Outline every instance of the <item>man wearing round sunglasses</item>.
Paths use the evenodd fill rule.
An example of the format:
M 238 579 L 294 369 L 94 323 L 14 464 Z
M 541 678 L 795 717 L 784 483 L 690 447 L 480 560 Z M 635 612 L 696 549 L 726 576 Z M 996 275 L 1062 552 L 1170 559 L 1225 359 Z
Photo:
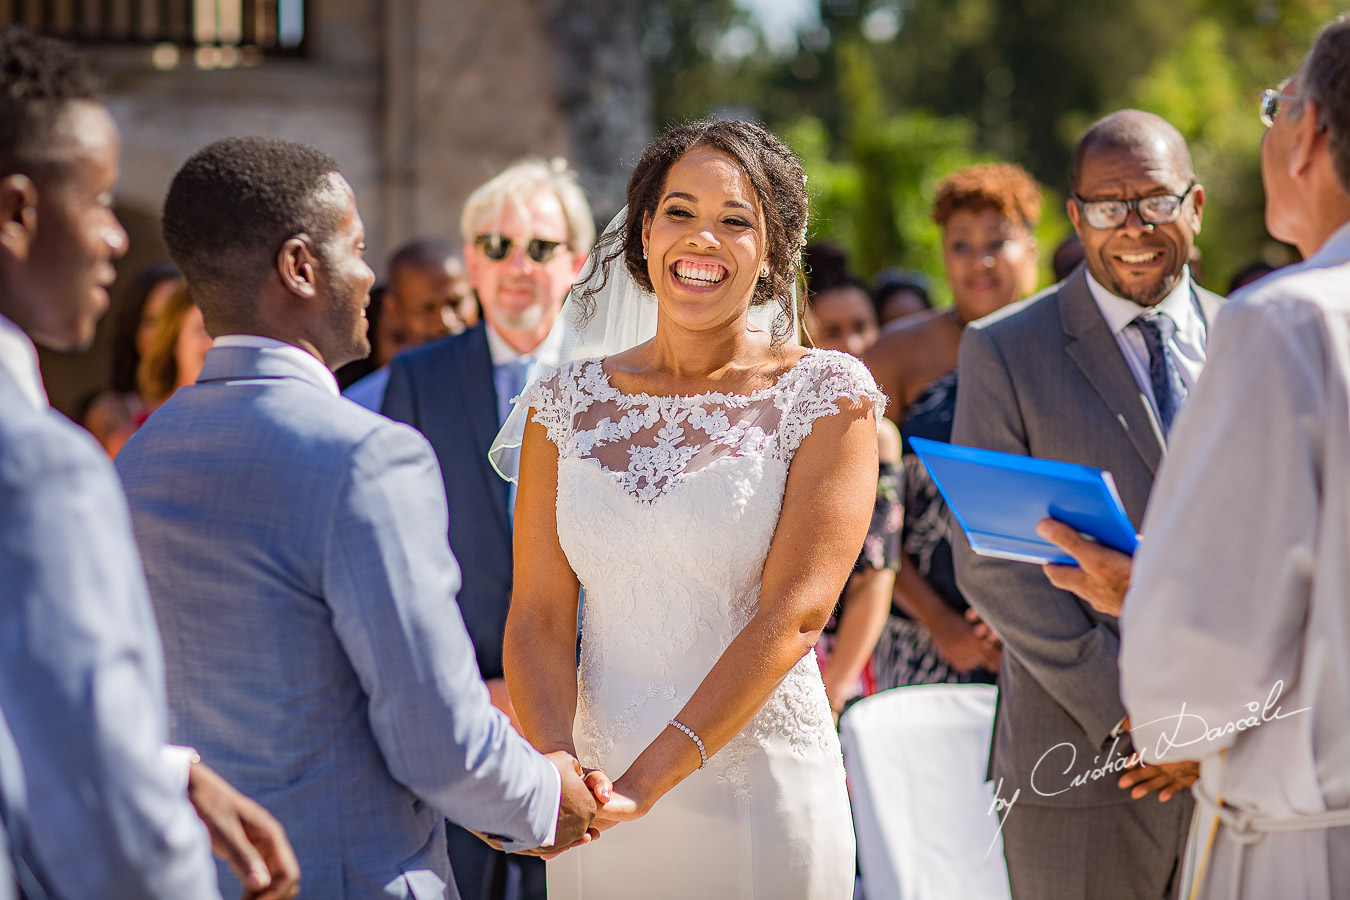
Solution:
M 511 405 L 538 366 L 557 364 L 561 334 L 547 339 L 567 293 L 584 263 L 595 236 L 594 221 L 580 186 L 564 161 L 525 160 L 505 170 L 470 194 L 461 218 L 466 270 L 482 307 L 483 321 L 469 330 L 404 353 L 392 360 L 382 413 L 419 429 L 431 442 L 438 458 L 449 505 L 448 538 L 463 571 L 458 601 L 494 704 L 516 721 L 503 675 L 502 646 L 512 584 L 512 486 L 492 471 L 486 454 Z M 450 859 L 461 895 L 499 900 L 544 900 L 544 864 L 537 858 L 499 853 L 466 831 L 450 827 Z
M 1068 213 L 1085 250 L 1085 261 L 1060 284 L 968 326 L 961 344 L 953 443 L 1087 465 L 1111 471 L 1126 511 L 1138 528 L 1177 411 L 1204 364 L 1208 327 L 1222 300 L 1193 284 L 1187 265 L 1205 201 L 1186 144 L 1174 127 L 1155 115 L 1126 109 L 1091 125 L 1076 147 Z M 1036 566 L 975 556 L 961 534 L 953 541 L 958 585 L 971 604 L 1005 642 L 991 768 L 1000 797 L 1018 799 L 1002 820 L 1002 833 L 1013 898 L 1175 898 L 1178 868 L 1193 804 L 1183 790 L 1194 778 L 1193 763 L 1129 767 L 1124 763 L 1134 751 L 1119 690 L 1117 618 L 1054 586 Z

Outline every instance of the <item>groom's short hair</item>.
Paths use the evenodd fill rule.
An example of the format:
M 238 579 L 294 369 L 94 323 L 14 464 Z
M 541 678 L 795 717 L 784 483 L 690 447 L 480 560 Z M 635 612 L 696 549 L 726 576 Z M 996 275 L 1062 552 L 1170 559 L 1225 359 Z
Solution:
M 283 242 L 299 234 L 307 234 L 319 250 L 331 239 L 341 219 L 336 204 L 323 202 L 339 166 L 330 156 L 309 145 L 268 137 L 237 137 L 214 141 L 191 156 L 173 178 L 164 205 L 162 227 L 166 245 L 208 320 L 234 319 L 252 299 L 259 283 L 270 273 Z

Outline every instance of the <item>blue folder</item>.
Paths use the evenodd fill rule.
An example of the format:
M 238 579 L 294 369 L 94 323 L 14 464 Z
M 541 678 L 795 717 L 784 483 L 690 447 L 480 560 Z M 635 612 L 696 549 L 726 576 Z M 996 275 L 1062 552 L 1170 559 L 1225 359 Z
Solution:
M 1047 516 L 1059 520 L 1109 547 L 1133 555 L 1139 538 L 1124 510 L 1110 472 L 1085 466 L 955 445 L 915 437 L 908 441 L 928 470 L 977 555 L 1041 564 L 1052 563 L 1074 565 L 1075 561 L 1055 545 L 1037 536 L 1035 526 Z

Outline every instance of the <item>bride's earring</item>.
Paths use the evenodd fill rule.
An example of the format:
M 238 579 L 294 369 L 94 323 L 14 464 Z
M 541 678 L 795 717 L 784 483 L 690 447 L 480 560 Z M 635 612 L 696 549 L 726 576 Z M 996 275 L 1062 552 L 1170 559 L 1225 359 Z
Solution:
M 769 269 L 766 267 L 761 270 L 759 274 L 759 278 L 763 279 L 768 277 L 769 273 Z
M 648 260 L 648 251 L 645 247 L 642 255 L 644 260 Z

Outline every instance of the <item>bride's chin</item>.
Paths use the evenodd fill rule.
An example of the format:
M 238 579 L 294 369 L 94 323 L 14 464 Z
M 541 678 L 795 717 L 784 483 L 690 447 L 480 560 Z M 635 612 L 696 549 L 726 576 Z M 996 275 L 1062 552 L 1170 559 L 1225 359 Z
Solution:
M 710 303 L 680 298 L 659 301 L 661 313 L 673 323 L 688 331 L 703 332 L 733 328 L 746 317 L 749 307 L 748 301 L 739 303 Z

